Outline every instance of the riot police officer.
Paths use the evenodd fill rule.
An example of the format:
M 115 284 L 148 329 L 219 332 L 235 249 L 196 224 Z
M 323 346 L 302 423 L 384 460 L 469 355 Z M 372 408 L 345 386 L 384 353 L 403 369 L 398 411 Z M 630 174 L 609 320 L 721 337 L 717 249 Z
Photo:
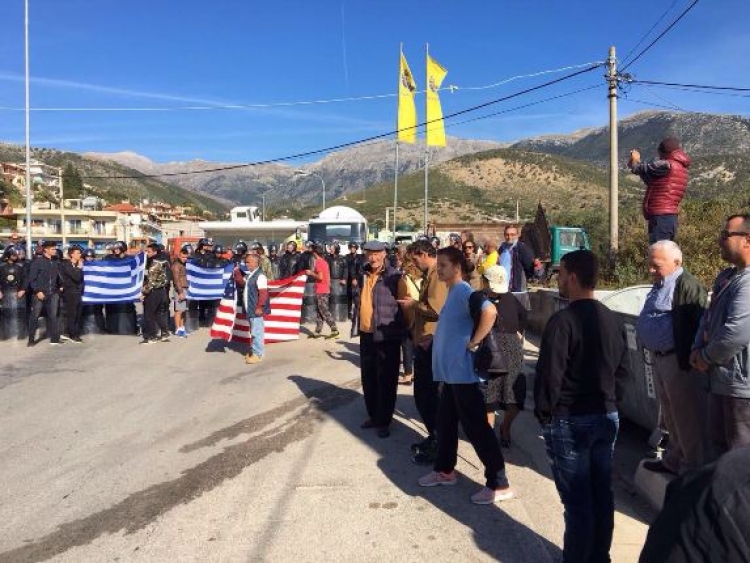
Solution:
M 284 279 L 293 276 L 298 270 L 297 265 L 300 255 L 297 251 L 297 242 L 291 241 L 286 244 L 285 252 L 279 260 L 279 279 Z
M 23 338 L 26 333 L 26 301 L 25 297 L 27 284 L 27 274 L 23 265 L 18 263 L 19 250 L 16 246 L 12 245 L 6 248 L 3 255 L 3 261 L 0 265 L 0 320 L 2 327 L 0 334 L 4 338 Z

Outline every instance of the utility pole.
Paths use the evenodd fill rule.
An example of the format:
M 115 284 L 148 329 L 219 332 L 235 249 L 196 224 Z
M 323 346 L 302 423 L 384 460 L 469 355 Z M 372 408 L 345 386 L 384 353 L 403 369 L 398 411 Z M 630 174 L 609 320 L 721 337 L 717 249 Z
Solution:
M 61 231 L 62 239 L 62 244 L 64 248 L 66 244 L 65 212 L 64 209 L 64 201 L 63 178 L 63 171 L 61 166 L 58 170 L 58 177 L 60 189 L 59 188 L 60 202 Z
M 619 231 L 618 202 L 619 195 L 618 176 L 618 140 L 617 117 L 617 91 L 618 81 L 616 67 L 615 47 L 611 46 L 609 50 L 609 57 L 607 61 L 608 69 L 607 75 L 610 121 L 609 125 L 610 133 L 610 167 L 609 190 L 610 236 L 610 257 L 612 261 L 619 246 Z

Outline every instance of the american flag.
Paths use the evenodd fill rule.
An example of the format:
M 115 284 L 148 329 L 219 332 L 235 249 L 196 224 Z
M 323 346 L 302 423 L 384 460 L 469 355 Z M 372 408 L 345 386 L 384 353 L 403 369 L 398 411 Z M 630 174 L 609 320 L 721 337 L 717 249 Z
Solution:
M 280 280 L 269 280 L 268 285 L 271 313 L 264 316 L 265 337 L 263 342 L 268 343 L 285 341 L 298 340 L 302 307 L 306 278 L 305 274 L 295 277 L 291 277 Z M 242 305 L 237 305 L 234 280 L 227 285 L 210 332 L 212 338 L 249 344 L 251 340 L 248 320 Z

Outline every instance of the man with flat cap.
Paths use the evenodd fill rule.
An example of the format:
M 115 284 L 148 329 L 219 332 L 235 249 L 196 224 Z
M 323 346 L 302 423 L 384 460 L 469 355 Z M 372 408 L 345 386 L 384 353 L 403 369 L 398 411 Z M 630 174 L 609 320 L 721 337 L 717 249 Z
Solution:
M 665 137 L 658 146 L 659 157 L 648 162 L 641 162 L 639 150 L 632 150 L 627 166 L 633 174 L 639 175 L 646 185 L 646 192 L 643 200 L 642 209 L 644 217 L 648 222 L 649 245 L 661 240 L 674 240 L 676 236 L 679 208 L 687 186 L 688 178 L 688 169 L 692 161 L 681 148 L 677 139 L 673 137 Z
M 385 438 L 390 435 L 389 428 L 395 408 L 397 393 L 401 341 L 405 328 L 403 316 L 398 300 L 407 295 L 407 289 L 399 271 L 386 262 L 386 245 L 379 241 L 369 241 L 363 247 L 366 261 L 359 299 L 359 325 L 362 386 L 368 418 L 360 427 L 365 428 L 375 428 L 379 437 Z

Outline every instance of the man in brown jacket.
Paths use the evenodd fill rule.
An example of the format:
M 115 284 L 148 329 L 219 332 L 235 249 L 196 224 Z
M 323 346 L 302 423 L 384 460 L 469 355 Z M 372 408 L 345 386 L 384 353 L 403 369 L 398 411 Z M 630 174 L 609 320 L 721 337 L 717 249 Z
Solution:
M 432 364 L 432 341 L 440 311 L 445 303 L 448 291 L 447 285 L 438 279 L 436 269 L 436 250 L 428 240 L 419 240 L 411 245 L 410 250 L 414 262 L 423 273 L 422 283 L 419 300 L 408 298 L 398 301 L 414 315 L 413 340 L 415 347 L 414 370 L 414 397 L 417 408 L 425 425 L 428 435 L 424 441 L 412 445 L 412 450 L 415 454 L 413 461 L 419 464 L 429 465 L 433 463 L 437 450 L 435 431 L 438 400 L 438 383 L 433 381 Z
M 186 338 L 187 334 L 183 319 L 183 314 L 187 309 L 187 298 L 186 294 L 188 286 L 186 270 L 186 262 L 190 253 L 187 248 L 183 247 L 176 258 L 171 267 L 172 272 L 173 292 L 174 313 L 175 333 L 176 337 Z

